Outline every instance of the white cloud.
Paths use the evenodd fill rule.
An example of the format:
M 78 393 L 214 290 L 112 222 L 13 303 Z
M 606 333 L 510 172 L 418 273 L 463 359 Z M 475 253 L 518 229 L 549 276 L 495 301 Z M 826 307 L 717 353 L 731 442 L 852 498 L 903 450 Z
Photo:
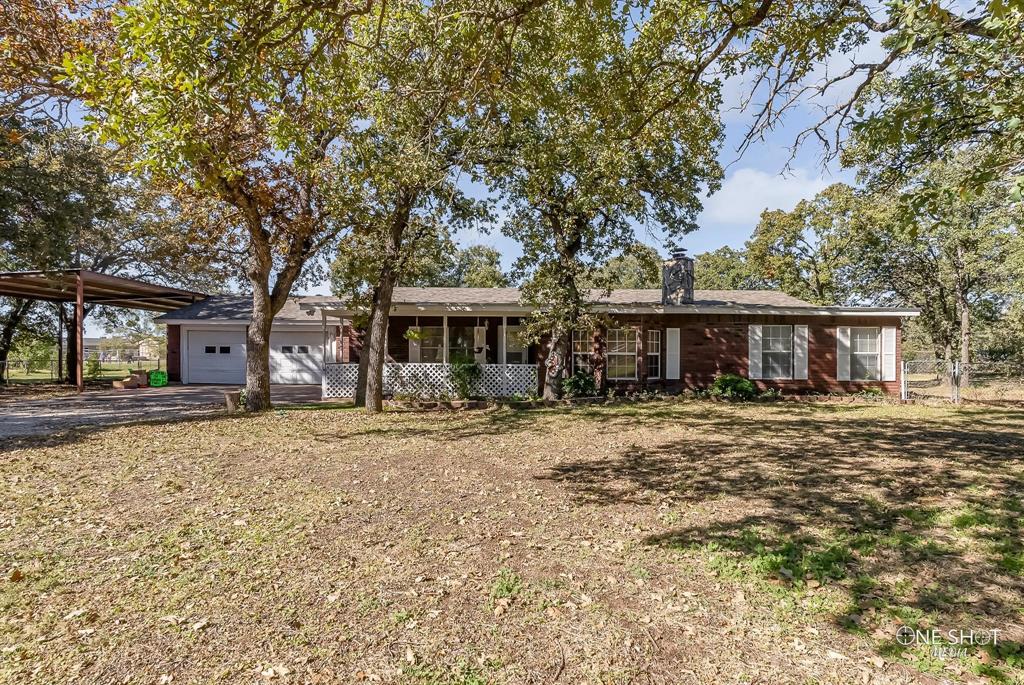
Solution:
M 752 229 L 757 223 L 762 212 L 766 209 L 791 210 L 801 199 L 808 199 L 835 181 L 809 174 L 805 169 L 797 169 L 786 175 L 774 174 L 748 167 L 738 169 L 728 176 L 720 190 L 707 200 L 701 220 L 702 227 L 709 223 L 739 225 L 745 225 Z

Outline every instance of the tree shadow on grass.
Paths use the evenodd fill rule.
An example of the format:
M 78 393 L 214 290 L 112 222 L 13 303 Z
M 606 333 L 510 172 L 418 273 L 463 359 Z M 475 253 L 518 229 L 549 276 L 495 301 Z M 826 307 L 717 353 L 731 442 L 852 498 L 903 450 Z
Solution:
M 1002 644 L 968 647 L 971 653 L 990 652 L 985 664 L 971 656 L 968 665 L 997 679 L 1024 676 L 1024 632 L 1020 614 L 1024 599 L 1024 548 L 1020 524 L 1024 503 L 1024 417 L 1020 412 L 992 410 L 944 421 L 907 417 L 869 418 L 843 407 L 826 410 L 818 406 L 751 416 L 728 411 L 702 417 L 699 435 L 615 454 L 557 464 L 540 477 L 564 484 L 575 501 L 591 505 L 638 506 L 671 503 L 691 525 L 672 528 L 644 538 L 642 543 L 696 555 L 716 573 L 763 587 L 764 591 L 818 599 L 823 612 L 842 629 L 871 638 L 881 654 L 913 656 L 924 670 L 943 663 L 928 660 L 927 648 L 909 649 L 894 641 L 897 626 L 1002 630 Z

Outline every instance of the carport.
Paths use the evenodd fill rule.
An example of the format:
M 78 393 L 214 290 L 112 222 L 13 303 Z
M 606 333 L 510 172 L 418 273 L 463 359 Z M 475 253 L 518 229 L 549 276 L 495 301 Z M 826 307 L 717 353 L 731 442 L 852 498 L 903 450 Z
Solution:
M 66 269 L 51 271 L 0 272 L 0 295 L 16 298 L 38 300 L 57 303 L 74 302 L 73 324 L 75 344 L 75 382 L 79 392 L 84 391 L 83 328 L 85 303 L 161 312 L 173 311 L 206 298 L 206 294 L 154 284 L 139 280 L 103 274 L 83 269 Z

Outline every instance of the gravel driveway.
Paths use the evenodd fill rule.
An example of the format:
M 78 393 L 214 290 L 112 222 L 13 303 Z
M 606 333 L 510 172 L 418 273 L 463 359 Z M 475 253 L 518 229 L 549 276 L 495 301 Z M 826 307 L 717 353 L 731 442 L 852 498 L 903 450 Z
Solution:
M 223 410 L 224 404 L 223 394 L 230 386 L 204 385 L 178 385 L 161 388 L 143 388 L 132 390 L 101 390 L 41 399 L 14 400 L 0 405 L 0 439 L 22 436 L 42 435 L 84 426 L 122 424 L 163 419 L 169 420 L 184 417 L 215 413 Z M 300 402 L 320 401 L 320 385 L 272 385 L 272 400 L 279 405 Z

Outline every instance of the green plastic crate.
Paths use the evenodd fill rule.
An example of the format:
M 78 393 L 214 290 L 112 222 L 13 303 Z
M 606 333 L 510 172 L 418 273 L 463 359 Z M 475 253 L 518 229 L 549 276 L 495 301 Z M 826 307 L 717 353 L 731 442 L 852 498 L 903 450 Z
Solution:
M 148 378 L 150 387 L 161 387 L 166 386 L 168 382 L 167 373 L 162 370 L 151 370 L 148 375 Z

